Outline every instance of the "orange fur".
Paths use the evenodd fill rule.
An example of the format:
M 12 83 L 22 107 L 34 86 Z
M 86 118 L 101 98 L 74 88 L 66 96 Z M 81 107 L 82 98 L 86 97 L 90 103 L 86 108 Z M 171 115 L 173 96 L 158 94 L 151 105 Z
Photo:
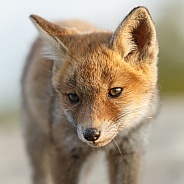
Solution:
M 109 147 L 109 159 L 110 183 L 115 184 L 134 184 L 138 182 L 139 165 L 142 153 L 142 129 L 148 125 L 148 121 L 147 117 L 154 116 L 156 112 L 157 102 L 158 98 L 157 93 L 157 59 L 158 49 L 155 28 L 150 15 L 147 9 L 143 7 L 138 7 L 131 12 L 120 24 L 114 32 L 99 31 L 95 27 L 83 22 L 78 21 L 62 22 L 59 25 L 51 23 L 36 15 L 32 15 L 31 19 L 39 31 L 41 38 L 38 38 L 29 57 L 23 76 L 23 118 L 26 124 L 27 145 L 32 161 L 34 169 L 34 184 L 46 184 L 46 178 L 43 165 L 47 163 L 54 184 L 72 184 L 77 183 L 81 166 L 92 152 L 92 147 L 100 147 L 105 146 Z M 119 149 L 123 154 L 118 156 L 112 142 L 117 136 L 121 137 L 115 141 Z M 68 173 L 68 170 L 72 162 L 71 174 L 73 181 Z M 34 145 L 41 146 L 42 144 L 42 149 L 36 150 Z M 123 92 L 113 96 L 111 91 L 116 94 L 118 90 Z M 39 139 L 38 143 L 34 142 L 37 138 Z M 136 133 L 131 133 L 133 128 Z M 49 161 L 44 160 L 45 156 Z M 40 43 L 40 39 L 45 42 Z M 131 154 L 127 158 L 126 154 Z

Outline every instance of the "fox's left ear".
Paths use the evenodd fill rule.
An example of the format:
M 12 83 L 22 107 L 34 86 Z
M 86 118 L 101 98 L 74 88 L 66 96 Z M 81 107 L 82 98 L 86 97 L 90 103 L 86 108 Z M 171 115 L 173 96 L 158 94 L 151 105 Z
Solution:
M 136 56 L 136 60 L 141 61 L 149 59 L 153 59 L 157 56 L 158 52 L 158 48 L 156 34 L 155 27 L 151 17 L 148 11 L 145 7 L 138 7 L 134 9 L 130 12 L 130 13 L 121 23 L 114 33 L 111 39 L 111 44 L 113 49 L 118 50 L 120 53 L 125 59 L 132 56 L 135 58 Z

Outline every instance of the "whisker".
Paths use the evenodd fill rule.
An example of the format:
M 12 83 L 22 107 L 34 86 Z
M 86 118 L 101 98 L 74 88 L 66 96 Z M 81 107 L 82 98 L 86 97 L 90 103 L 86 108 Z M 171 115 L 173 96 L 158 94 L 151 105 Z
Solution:
M 120 143 L 122 139 L 119 134 L 117 134 L 116 138 Z
M 51 71 L 49 70 L 41 64 L 39 65 L 48 72 L 51 73 Z
M 116 122 L 120 120 L 122 118 L 132 113 L 133 112 L 137 112 L 141 111 L 146 108 L 148 107 L 146 106 L 140 106 L 142 107 L 131 109 L 132 110 L 128 110 L 116 118 L 115 117 L 114 122 Z
M 107 145 L 105 147 L 108 159 L 109 157 L 110 159 L 109 151 Z
M 121 156 L 123 156 L 121 150 L 119 146 L 115 140 L 114 138 L 113 140 Z

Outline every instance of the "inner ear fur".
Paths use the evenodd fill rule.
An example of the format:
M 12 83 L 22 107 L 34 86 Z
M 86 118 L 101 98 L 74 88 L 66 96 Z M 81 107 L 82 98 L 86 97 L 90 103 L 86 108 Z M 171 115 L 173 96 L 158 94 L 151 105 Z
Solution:
M 72 29 L 68 29 L 55 24 L 48 21 L 36 15 L 31 15 L 30 18 L 35 26 L 37 28 L 44 43 L 43 50 L 43 56 L 54 61 L 56 67 L 61 65 L 60 64 L 62 63 L 62 59 L 65 57 L 68 52 L 68 48 L 67 47 L 64 43 L 65 37 L 68 35 L 77 33 L 76 32 L 76 30 Z
M 130 12 L 130 13 L 120 24 L 114 33 L 111 39 L 111 44 L 113 48 L 114 49 L 118 50 L 124 58 L 125 58 L 133 54 L 135 56 L 136 54 L 138 60 L 144 60 L 157 55 L 158 49 L 156 35 L 155 27 L 151 17 L 148 11 L 145 7 L 138 7 L 134 9 Z

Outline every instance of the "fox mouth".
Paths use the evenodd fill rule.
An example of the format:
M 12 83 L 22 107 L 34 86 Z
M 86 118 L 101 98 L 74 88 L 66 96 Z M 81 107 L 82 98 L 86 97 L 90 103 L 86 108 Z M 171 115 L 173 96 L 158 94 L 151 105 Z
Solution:
M 93 147 L 100 147 L 105 146 L 111 142 L 113 140 L 111 139 L 106 139 L 106 140 L 98 142 L 87 142 L 85 140 L 85 144 L 86 143 L 90 146 Z

